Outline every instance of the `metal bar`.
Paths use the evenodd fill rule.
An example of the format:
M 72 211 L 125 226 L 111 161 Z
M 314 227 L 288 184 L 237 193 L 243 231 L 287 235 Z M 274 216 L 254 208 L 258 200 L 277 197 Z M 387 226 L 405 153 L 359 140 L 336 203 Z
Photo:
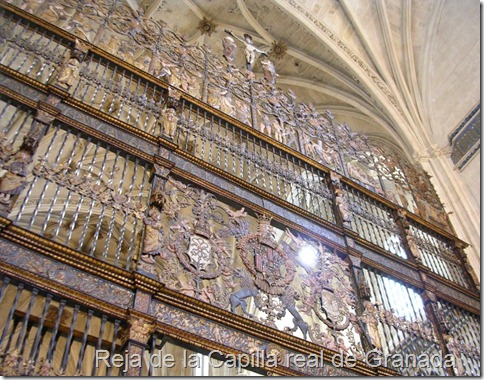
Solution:
M 37 288 L 33 288 L 29 304 L 22 323 L 22 327 L 17 340 L 15 347 L 17 349 L 19 349 L 20 345 L 22 347 L 21 352 L 23 351 L 25 333 L 30 319 L 30 315 L 32 310 L 33 305 L 35 301 L 39 291 Z
M 98 109 L 102 110 L 103 105 L 106 100 L 108 94 L 111 91 L 107 89 L 109 88 L 108 85 L 110 80 L 112 84 L 113 82 L 114 84 L 114 78 L 116 74 L 117 69 L 118 65 L 114 65 L 114 71 L 111 76 L 111 79 L 103 79 L 102 83 L 104 84 L 103 87 L 103 96 L 100 103 Z M 107 61 L 106 68 L 105 72 L 106 71 L 108 71 L 110 61 Z
M 45 301 L 43 310 L 34 341 L 31 351 L 30 350 L 29 361 L 31 362 L 35 361 L 35 359 L 37 355 L 42 334 L 42 331 L 47 313 L 48 310 L 53 296 L 49 294 L 47 294 Z
M 84 93 L 81 97 L 80 102 L 84 102 L 85 97 L 89 89 L 89 82 L 87 82 L 82 73 L 81 71 L 80 76 L 80 78 L 72 94 L 73 97 L 77 97 L 77 93 L 79 89 L 80 92 L 81 84 L 85 81 L 86 81 L 85 85 L 85 89 Z M 86 68 L 86 72 L 88 71 L 93 59 L 94 54 L 90 54 L 89 56 L 89 60 L 86 64 L 84 61 L 84 64 Z M 98 64 L 99 66 L 99 61 Z
M 66 300 L 62 299 L 59 304 L 58 313 L 52 334 L 50 343 L 48 351 L 46 356 L 46 360 L 50 362 L 52 361 L 53 354 L 56 343 L 56 338 L 61 320 L 61 319 L 66 302 Z
M 104 69 L 101 74 L 97 79 L 98 84 L 97 82 L 96 88 L 93 95 L 91 99 L 90 106 L 93 107 L 98 93 L 102 86 L 102 83 L 104 83 L 104 78 L 109 66 L 109 61 L 106 61 L 106 66 L 105 64 Z M 99 57 L 99 62 L 100 64 L 102 60 L 103 62 L 103 58 Z
M 56 189 L 55 193 L 52 199 L 51 203 L 41 230 L 40 234 L 43 235 L 47 227 L 49 221 L 51 217 L 53 208 L 57 201 L 58 196 L 60 192 L 63 187 L 58 185 Z M 54 240 L 59 232 L 62 222 L 64 218 L 68 203 L 68 199 L 64 203 L 63 209 L 58 219 L 57 225 L 54 231 L 53 235 L 51 239 Z M 80 137 L 80 132 L 78 132 L 72 147 L 70 155 L 67 162 L 67 165 L 70 166 L 74 157 L 76 150 Z
M 17 285 L 17 289 L 16 294 L 8 315 L 6 319 L 5 324 L 0 341 L 0 347 L 2 346 L 5 339 L 11 322 L 21 293 L 24 287 L 24 283 L 20 283 Z
M 11 98 L 7 98 L 6 101 L 1 101 L 5 103 L 3 108 L 2 109 L 0 113 L 0 120 L 2 120 L 4 115 L 5 111 L 11 106 L 12 100 Z M 5 129 L 4 128 L 3 133 L 6 133 L 7 131 L 7 129 Z
M 127 258 L 126 269 L 129 269 L 130 264 L 133 256 L 135 252 L 134 251 L 134 245 L 136 237 L 136 233 L 139 220 L 135 218 L 134 224 L 128 251 L 129 253 Z M 142 181 L 138 197 L 138 202 L 141 203 L 143 196 L 145 185 L 149 182 L 146 180 L 148 173 L 148 165 L 149 164 L 145 163 Z
M 42 73 L 47 65 L 47 61 L 48 60 L 44 59 L 43 63 L 40 68 L 35 75 L 35 79 L 39 81 L 39 77 L 41 77 Z M 54 39 L 54 34 L 52 34 L 49 41 L 46 45 L 44 49 L 45 50 L 47 50 Z M 59 44 L 56 44 L 56 47 L 54 48 L 54 52 L 56 48 L 57 49 Z
M 38 56 L 35 56 L 30 66 L 27 70 L 25 74 L 27 76 L 29 76 L 30 73 L 33 68 L 40 60 Z M 41 35 L 38 41 L 37 45 L 41 45 L 41 41 L 45 38 L 47 31 L 44 31 Z M 46 48 L 45 46 L 44 48 Z
M 96 347 L 96 351 L 99 351 L 101 348 L 105 326 L 108 317 L 107 316 L 103 314 L 102 316 L 101 323 L 99 331 L 97 343 Z M 91 376 L 96 376 L 96 370 L 98 369 L 96 366 L 96 357 L 94 356 L 92 367 Z
M 141 82 L 141 77 L 138 77 L 138 80 L 135 88 L 133 92 L 130 92 L 130 101 L 129 99 L 130 107 L 127 115 L 126 122 L 128 124 L 130 124 L 132 110 L 133 110 L 133 99 L 137 93 Z
M 130 78 L 128 85 L 123 87 L 120 96 L 122 99 L 116 118 L 119 119 L 125 104 L 126 98 L 127 97 L 126 92 L 128 92 L 128 98 L 129 96 L 130 88 L 133 78 L 134 74 L 132 72 Z M 123 82 L 124 84 L 124 79 Z
M 141 98 L 142 99 L 146 102 L 147 100 L 146 94 L 149 84 L 148 82 L 144 82 L 144 90 L 142 95 L 138 97 L 138 91 L 136 91 L 136 99 L 138 102 Z M 140 119 L 140 115 L 144 107 L 143 107 L 142 103 L 138 103 L 137 105 L 142 107 L 137 107 L 137 111 L 136 117 L 134 122 L 134 126 L 137 127 L 138 127 L 138 123 Z
M 42 203 L 49 185 L 51 182 L 46 180 L 36 205 L 32 213 L 32 215 L 27 229 L 32 229 L 32 226 L 37 215 L 40 207 Z M 62 142 L 60 150 L 55 160 L 55 165 L 57 165 L 65 147 L 67 139 L 70 134 L 70 129 L 68 129 L 65 134 L 64 139 L 64 141 Z
M 11 279 L 7 277 L 3 277 L 2 286 L 1 290 L 0 291 L 0 304 L 2 303 L 3 299 L 4 296 L 9 283 L 10 283 Z
M 120 236 L 118 240 L 118 247 L 116 252 L 115 257 L 114 265 L 117 266 L 120 257 L 122 245 L 124 240 L 125 230 L 126 232 L 126 225 L 129 217 L 130 216 L 125 214 L 124 216 L 123 223 L 121 229 Z M 139 158 L 136 158 L 132 176 L 131 177 L 131 182 L 127 192 L 129 199 L 128 197 L 128 202 L 131 201 L 133 187 L 136 180 L 139 162 Z M 126 162 L 128 161 L 126 157 Z
M 156 348 L 156 346 L 157 336 L 156 331 L 152 336 L 149 354 L 150 354 L 150 358 L 152 354 L 153 355 Z M 148 361 L 148 376 L 153 376 L 153 366 L 152 361 Z
M 91 199 L 91 202 L 90 202 L 88 214 L 79 240 L 77 250 L 82 250 L 82 246 L 88 229 L 95 201 L 94 199 Z M 97 181 L 96 182 L 97 185 L 99 185 L 101 181 L 101 177 L 102 173 L 104 173 L 105 166 L 109 152 L 110 152 L 108 148 L 105 148 L 105 152 L 102 164 L 99 173 L 99 177 Z
M 70 352 L 72 340 L 75 327 L 80 306 L 76 304 L 74 308 L 74 312 L 72 317 L 71 324 L 68 334 L 64 353 L 61 364 L 61 371 L 63 372 L 65 371 L 67 366 L 67 362 Z
M 22 130 L 27 122 L 28 121 L 32 122 L 29 124 L 32 125 L 32 123 L 33 119 L 31 117 L 32 111 L 30 108 L 26 111 L 26 115 L 25 115 L 21 125 L 20 126 L 16 131 L 14 136 L 10 143 L 11 147 L 12 145 L 13 147 L 16 142 L 21 130 Z
M 116 348 L 116 344 L 118 332 L 120 324 L 120 320 L 115 319 L 113 334 L 110 350 L 110 357 L 111 357 L 115 354 Z M 110 376 L 111 374 L 111 366 L 108 366 L 106 373 L 106 376 Z
M 48 74 L 46 79 L 45 79 L 44 83 L 48 83 L 50 80 L 56 69 L 60 63 L 61 62 L 56 62 L 55 59 L 52 63 L 52 66 Z M 52 52 L 53 57 L 59 47 L 63 46 L 63 39 L 60 39 Z M 64 51 L 63 55 L 65 55 L 66 48 L 64 48 Z
M 94 235 L 92 238 L 93 243 L 92 243 L 89 255 L 92 256 L 94 255 L 97 244 L 99 239 L 99 235 L 102 228 L 102 225 L 107 207 L 103 202 L 102 206 L 101 211 Z M 112 188 L 112 184 L 115 174 L 118 160 L 120 153 L 119 149 L 118 151 L 117 149 L 115 159 L 111 173 L 111 176 L 107 184 L 108 188 Z M 104 259 L 104 254 L 103 257 Z
M 22 19 L 18 18 L 16 23 L 15 24 L 12 28 L 10 28 L 11 33 L 14 34 L 15 32 L 15 31 L 19 25 L 21 20 Z M 10 49 L 8 46 L 11 44 L 5 43 L 5 46 L 7 46 L 7 50 L 6 48 L 4 55 L 0 58 L 0 62 L 1 60 L 2 62 L 7 55 Z M 10 38 L 12 38 L 11 42 L 14 42 L 16 38 L 18 38 L 23 34 L 19 32 L 16 37 L 14 35 Z M 6 41 L 10 41 L 8 39 L 10 36 L 5 38 Z M 25 29 L 25 28 L 26 27 L 22 28 Z
M 112 215 L 108 229 L 108 231 L 104 248 L 103 259 L 106 259 L 108 254 L 111 239 L 114 228 L 117 212 L 117 208 L 115 208 Z M 123 171 L 121 175 L 121 179 L 118 186 L 117 194 L 120 195 L 123 188 L 126 171 L 129 161 L 129 153 L 124 159 L 124 164 Z M 120 247 L 123 241 L 118 240 L 118 247 Z M 125 214 L 125 220 L 127 217 Z
M 19 58 L 20 53 L 23 53 L 27 55 L 28 54 L 24 51 L 27 49 L 17 49 L 16 53 L 13 57 L 11 61 L 8 64 L 4 65 L 10 68 L 11 68 L 11 66 L 16 60 L 18 56 Z M 29 38 L 32 38 L 35 33 L 36 33 L 38 29 L 38 25 L 37 24 L 33 30 L 32 28 L 32 33 L 31 33 Z M 26 33 L 21 35 L 25 35 L 27 33 L 25 32 L 23 33 Z M 22 64 L 20 67 L 23 66 L 23 63 Z M 17 45 L 21 45 L 20 43 Z M 27 38 L 24 39 L 27 40 Z M 22 61 L 24 62 L 26 60 Z M 24 30 L 26 29 L 25 27 Z
M 92 318 L 94 311 L 92 310 L 88 310 L 88 312 L 82 340 L 76 369 L 78 373 L 81 371 L 83 361 L 86 347 L 87 343 L 87 339 L 91 323 Z

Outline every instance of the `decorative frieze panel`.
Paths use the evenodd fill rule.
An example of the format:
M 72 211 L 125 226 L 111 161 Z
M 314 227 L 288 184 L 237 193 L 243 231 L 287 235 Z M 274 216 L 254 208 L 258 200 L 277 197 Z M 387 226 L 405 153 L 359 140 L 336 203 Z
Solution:
M 351 376 L 356 374 L 350 370 L 334 367 L 329 363 L 322 361 L 318 355 L 306 355 L 281 347 L 276 344 L 255 338 L 249 335 L 215 322 L 205 319 L 175 308 L 157 301 L 151 303 L 150 314 L 160 322 L 203 338 L 210 337 L 210 340 L 227 348 L 229 352 L 238 352 L 240 357 L 252 358 L 254 363 L 267 364 L 266 370 L 276 367 L 286 367 L 303 374 L 311 376 Z M 227 355 L 228 359 L 235 354 Z M 309 365 L 303 365 L 302 363 L 309 363 Z M 279 358 L 276 363 L 275 357 Z
M 0 259 L 7 263 L 73 289 L 119 307 L 127 308 L 132 305 L 134 298 L 133 292 L 80 270 L 55 261 L 37 253 L 0 239 Z

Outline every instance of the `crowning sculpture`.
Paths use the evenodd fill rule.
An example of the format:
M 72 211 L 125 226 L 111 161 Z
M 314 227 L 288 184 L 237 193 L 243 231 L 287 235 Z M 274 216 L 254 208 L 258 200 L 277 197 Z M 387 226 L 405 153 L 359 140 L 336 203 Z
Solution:
M 242 38 L 236 35 L 230 30 L 225 30 L 225 32 L 236 39 L 241 42 L 245 45 L 245 51 L 244 49 L 245 54 L 246 66 L 247 70 L 252 71 L 253 65 L 256 59 L 258 53 L 263 55 L 268 56 L 267 52 L 258 48 L 254 45 L 252 40 L 252 36 L 248 34 L 244 34 Z

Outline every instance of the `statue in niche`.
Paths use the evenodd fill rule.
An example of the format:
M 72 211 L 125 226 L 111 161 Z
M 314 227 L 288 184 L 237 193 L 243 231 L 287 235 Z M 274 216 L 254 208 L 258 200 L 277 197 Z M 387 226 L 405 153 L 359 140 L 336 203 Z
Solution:
M 31 163 L 31 154 L 24 150 L 20 150 L 15 155 L 12 162 L 5 168 L 7 171 L 0 180 L 0 203 L 9 203 L 12 195 L 19 195 L 28 183 L 24 180 L 27 174 L 27 165 Z
M 276 73 L 274 64 L 270 61 L 271 60 L 266 59 L 261 61 L 262 67 L 263 72 L 265 80 L 270 84 L 273 85 L 275 84 L 276 77 L 280 75 Z
M 252 66 L 255 61 L 257 53 L 259 53 L 268 57 L 268 53 L 254 46 L 252 41 L 252 37 L 248 34 L 243 34 L 243 39 L 239 37 L 234 34 L 229 30 L 225 30 L 229 35 L 242 42 L 245 46 L 245 50 L 246 66 L 247 70 L 252 71 Z
M 227 36 L 225 37 L 224 37 L 222 41 L 223 49 L 223 55 L 226 60 L 228 63 L 232 63 L 234 59 L 235 53 L 237 49 L 237 47 L 232 37 Z
M 25 165 L 19 161 L 15 161 L 7 166 L 7 171 L 0 180 L 0 202 L 6 204 L 10 202 L 12 196 L 20 194 L 27 184 L 28 182 L 24 180 L 26 176 Z
M 165 110 L 163 117 L 163 126 L 165 135 L 172 139 L 174 138 L 177 127 L 178 119 L 175 109 L 171 108 L 169 108 Z
M 378 327 L 379 322 L 376 316 L 378 313 L 374 304 L 367 300 L 364 300 L 363 303 L 365 309 L 359 319 L 366 325 L 370 341 L 374 349 L 381 350 L 382 346 L 379 332 Z
M 78 59 L 74 57 L 70 57 L 68 60 L 61 65 L 57 78 L 57 83 L 66 87 L 69 89 L 78 77 L 79 71 L 79 67 L 80 63 Z
M 411 229 L 409 228 L 405 228 L 406 235 L 406 239 L 411 253 L 417 262 L 422 262 L 421 256 L 420 253 L 418 246 L 415 241 L 415 237 Z
M 163 237 L 163 232 L 161 220 L 161 214 L 159 210 L 155 207 L 151 207 L 148 211 L 147 215 L 144 216 L 143 220 L 146 227 L 145 232 L 145 238 L 144 236 L 142 255 L 148 258 L 148 261 L 154 262 L 153 256 L 159 255 L 161 254 Z
M 349 228 L 351 224 L 351 214 L 349 210 L 349 206 L 347 203 L 342 190 L 336 187 L 335 192 L 335 202 L 340 212 L 340 213 L 343 223 L 344 226 Z

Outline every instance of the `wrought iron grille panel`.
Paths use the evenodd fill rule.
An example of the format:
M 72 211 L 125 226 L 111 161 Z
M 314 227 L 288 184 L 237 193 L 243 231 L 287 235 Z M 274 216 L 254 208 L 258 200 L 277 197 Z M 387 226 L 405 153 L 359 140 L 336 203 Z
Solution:
M 27 20 L 16 17 L 4 10 L 0 10 L 0 38 L 2 41 L 0 48 L 0 63 L 43 84 L 47 84 L 50 80 L 57 67 L 62 63 L 70 42 Z
M 183 150 L 227 173 L 244 180 L 252 185 L 330 222 L 335 223 L 334 214 L 332 208 L 332 197 L 326 182 L 327 174 L 303 161 L 276 147 L 192 104 L 182 100 L 181 106 L 182 115 L 179 121 L 175 140 Z
M 28 185 L 20 195 L 9 215 L 16 224 L 58 242 L 120 267 L 128 268 L 133 256 L 139 249 L 143 225 L 142 214 L 150 188 L 148 164 L 117 149 L 58 123 L 48 131 L 40 143 L 34 159 L 35 166 L 32 174 L 27 177 Z
M 107 315 L 23 283 L 14 281 L 7 277 L 3 277 L 0 292 L 0 308 L 4 311 L 0 320 L 1 335 L 0 340 L 0 351 L 3 355 L 0 361 L 4 370 L 9 370 L 11 376 L 44 376 L 73 375 L 96 376 L 121 375 L 121 368 L 107 368 L 102 361 L 95 363 L 95 350 L 103 349 L 112 354 L 120 352 L 120 331 L 125 327 L 121 321 Z
M 72 96 L 83 103 L 107 114 L 112 117 L 153 135 L 159 135 L 161 131 L 163 109 L 165 104 L 166 91 L 161 87 L 156 85 L 94 53 L 90 52 L 83 62 L 79 75 L 79 81 L 73 84 L 73 91 Z
M 410 364 L 401 368 L 393 368 L 407 376 L 430 376 L 435 375 L 442 376 L 446 374 L 444 368 L 420 368 L 411 361 L 413 355 L 417 358 L 422 355 L 430 356 L 439 353 L 440 349 L 431 324 L 427 317 L 422 299 L 416 290 L 392 278 L 369 267 L 364 267 L 363 271 L 365 279 L 370 289 L 372 303 L 376 305 L 374 314 L 378 320 L 378 328 L 383 356 L 389 358 L 396 354 L 402 355 L 405 363 Z M 391 359 L 386 361 L 391 368 Z
M 386 206 L 371 198 L 354 188 L 350 187 L 346 184 L 343 184 L 347 200 L 351 214 L 351 229 L 364 239 L 384 249 L 393 254 L 406 259 L 407 255 L 403 247 L 398 227 L 394 219 L 392 210 Z
M 457 356 L 457 367 L 462 364 L 462 369 L 467 375 L 480 376 L 481 351 L 480 353 L 481 341 L 480 317 L 471 313 L 468 311 L 443 301 L 439 301 L 437 305 L 437 311 L 441 318 L 444 319 L 444 323 L 448 329 L 449 337 L 446 342 L 449 351 L 453 354 Z
M 448 240 L 416 222 L 411 222 L 411 230 L 413 234 L 420 253 L 423 264 L 429 268 L 433 272 L 466 288 L 471 288 L 461 263 L 459 259 L 453 250 L 451 244 Z
M 24 137 L 29 131 L 34 120 L 33 117 L 35 110 L 24 106 L 9 98 L 0 95 L 0 162 L 5 163 L 9 158 L 21 145 Z

